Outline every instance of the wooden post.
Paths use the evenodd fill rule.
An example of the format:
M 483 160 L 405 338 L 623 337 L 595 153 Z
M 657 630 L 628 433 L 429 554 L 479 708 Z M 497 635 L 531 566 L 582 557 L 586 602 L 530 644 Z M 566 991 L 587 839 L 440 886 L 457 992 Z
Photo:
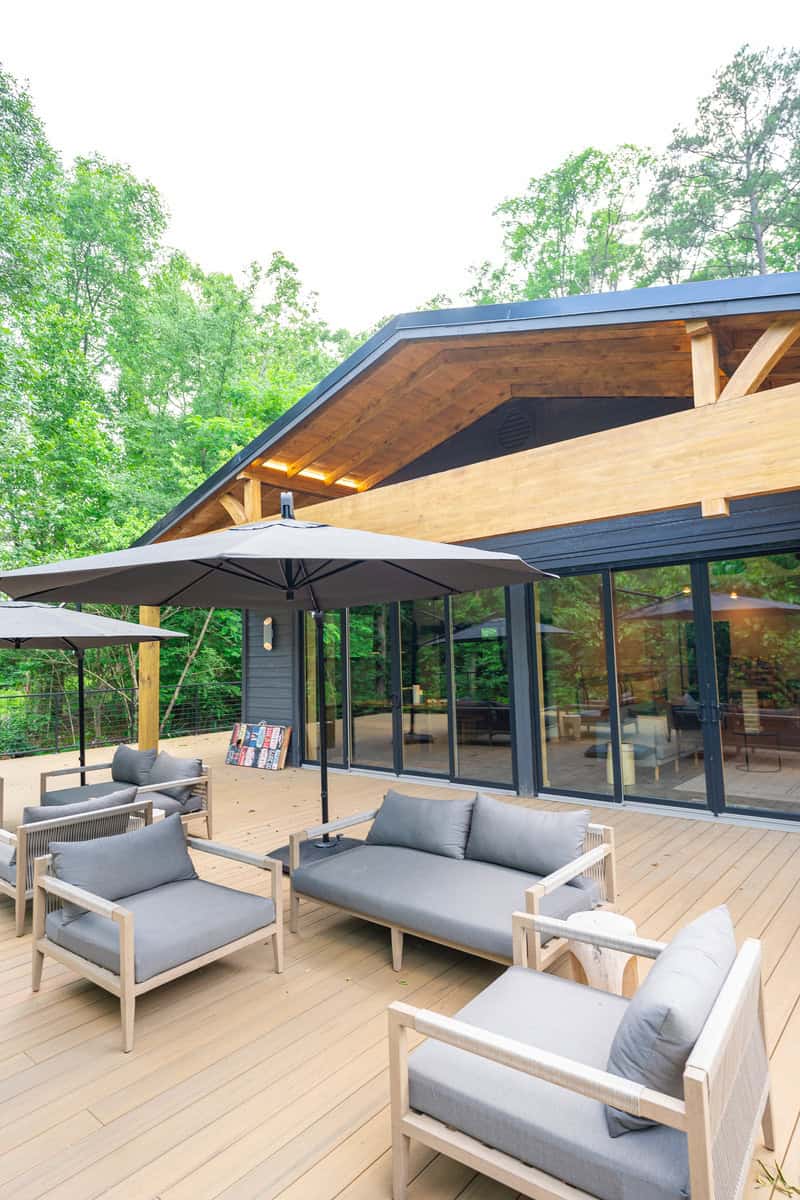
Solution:
M 694 401 L 695 407 L 716 403 L 720 395 L 720 376 L 716 333 L 706 320 L 690 320 L 685 323 L 687 332 L 690 338 L 691 348 Z
M 141 642 L 139 649 L 139 678 L 138 701 L 139 729 L 139 749 L 158 749 L 160 709 L 159 700 L 160 666 L 160 642 Z M 141 606 L 139 610 L 139 623 L 154 627 L 160 627 L 160 607 Z
M 247 522 L 257 522 L 262 520 L 262 503 L 261 480 L 252 478 L 246 478 L 244 482 L 244 506 Z

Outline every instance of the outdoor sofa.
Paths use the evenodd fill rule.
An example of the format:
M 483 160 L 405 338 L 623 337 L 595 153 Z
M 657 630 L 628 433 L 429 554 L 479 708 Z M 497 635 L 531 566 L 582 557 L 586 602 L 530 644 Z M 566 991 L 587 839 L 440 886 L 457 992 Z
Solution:
M 136 785 L 139 794 L 150 795 L 155 807 L 170 815 L 177 813 L 192 823 L 201 819 L 205 825 L 206 836 L 210 839 L 213 835 L 212 793 L 210 768 L 198 758 L 178 758 L 165 751 L 138 750 L 124 744 L 117 747 L 111 762 L 43 771 L 40 776 L 40 803 L 44 806 L 68 804 L 109 794 L 123 785 Z M 72 775 L 95 773 L 110 770 L 111 780 L 94 780 L 82 785 L 52 788 L 50 780 Z
M 713 910 L 683 929 L 670 944 L 569 930 L 570 937 L 657 960 L 631 1000 L 526 968 L 526 937 L 557 932 L 560 921 L 514 913 L 515 964 L 452 1018 L 397 1002 L 389 1007 L 389 1026 L 394 1200 L 406 1200 L 409 1171 L 409 1145 L 411 1138 L 535 1200 L 710 1200 L 741 1200 L 759 1133 L 769 1149 L 774 1143 L 761 988 L 761 943 L 748 939 L 738 952 L 727 908 Z M 408 1031 L 424 1035 L 428 1040 L 408 1054 Z
M 502 802 L 480 794 L 468 799 L 441 800 L 402 795 L 390 789 L 380 809 L 362 813 L 290 836 L 291 929 L 296 932 L 300 897 L 306 897 L 390 928 L 394 970 L 402 968 L 403 938 L 407 933 L 506 964 L 512 962 L 512 912 L 524 905 L 529 912 L 565 919 L 573 913 L 613 904 L 615 896 L 613 834 L 611 827 L 589 824 L 588 810 L 545 812 Z M 308 839 L 370 821 L 374 821 L 364 844 L 303 864 L 302 845 Z M 564 938 L 543 938 L 537 934 L 532 941 L 533 963 L 541 971 L 553 965 L 568 949 Z
M 33 870 L 35 858 L 49 854 L 50 841 L 75 842 L 107 837 L 142 828 L 152 822 L 152 800 L 149 796 L 138 798 L 136 787 L 121 788 L 104 797 L 56 808 L 38 807 L 25 807 L 15 833 L 0 828 L 0 893 L 8 896 L 15 905 L 16 936 L 23 935 L 27 901 L 33 897 Z M 0 826 L 3 822 L 2 794 L 0 796 Z
M 136 997 L 253 943 L 272 941 L 275 972 L 283 971 L 282 866 L 277 860 L 187 835 L 182 818 L 175 814 L 140 831 L 106 839 L 99 855 L 96 842 L 50 842 L 50 855 L 35 859 L 34 886 L 32 990 L 39 991 L 45 954 L 120 998 L 123 1050 L 133 1049 Z M 187 847 L 272 872 L 269 899 L 199 879 Z

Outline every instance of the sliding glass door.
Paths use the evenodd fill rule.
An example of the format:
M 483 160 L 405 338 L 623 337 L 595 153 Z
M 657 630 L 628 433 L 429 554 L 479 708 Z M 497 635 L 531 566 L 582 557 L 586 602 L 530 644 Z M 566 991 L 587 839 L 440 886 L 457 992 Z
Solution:
M 395 762 L 394 733 L 394 712 L 396 697 L 394 678 L 393 652 L 395 639 L 393 635 L 393 606 L 385 604 L 349 609 L 350 689 L 350 756 L 352 765 L 393 769 Z
M 431 773 L 446 776 L 450 773 L 448 695 L 448 639 L 444 600 L 440 598 L 405 602 L 400 605 L 403 766 L 409 772 Z
M 535 673 L 539 786 L 546 791 L 632 799 L 732 811 L 800 817 L 800 554 L 794 552 L 566 575 L 534 587 Z

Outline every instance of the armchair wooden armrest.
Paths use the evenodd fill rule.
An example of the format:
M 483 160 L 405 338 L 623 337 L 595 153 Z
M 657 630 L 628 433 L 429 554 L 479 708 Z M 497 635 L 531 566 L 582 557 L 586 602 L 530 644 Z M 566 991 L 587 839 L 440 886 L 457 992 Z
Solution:
M 0 844 L 4 844 L 14 846 L 17 844 L 17 835 L 0 827 Z
M 47 791 L 47 780 L 56 777 L 94 772 L 102 770 L 110 770 L 112 766 L 112 762 L 106 762 L 79 766 L 54 769 L 40 773 L 40 798 L 43 798 Z
M 198 785 L 207 783 L 207 775 L 188 778 L 178 779 L 151 784 L 138 786 L 138 793 L 158 792 L 162 792 L 167 789 L 182 786 Z M 126 786 L 124 783 L 120 786 Z
M 89 892 L 46 873 L 51 860 L 49 855 L 36 860 L 36 869 L 34 883 L 36 892 L 45 892 L 72 903 L 90 912 L 118 922 L 125 918 L 133 919 L 129 910 L 114 902 Z
M 390 1066 L 407 1071 L 407 1062 L 396 1064 L 398 1031 L 404 1027 L 453 1047 L 472 1053 L 640 1117 L 645 1117 L 683 1132 L 686 1128 L 686 1107 L 683 1101 L 575 1060 L 492 1033 L 462 1021 L 395 1001 L 389 1007 L 390 1037 Z
M 541 944 L 541 936 L 583 942 L 593 945 L 653 959 L 657 958 L 667 943 L 631 936 L 624 936 L 592 930 L 581 929 L 561 920 L 518 911 L 512 914 L 514 961 L 516 965 L 528 966 L 528 934 L 536 934 Z

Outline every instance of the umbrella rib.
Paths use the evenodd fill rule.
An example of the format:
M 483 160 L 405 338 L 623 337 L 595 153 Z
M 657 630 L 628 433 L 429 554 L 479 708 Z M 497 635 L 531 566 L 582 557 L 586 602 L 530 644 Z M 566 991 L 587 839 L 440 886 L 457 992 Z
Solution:
M 322 571 L 308 575 L 299 582 L 298 587 L 310 586 L 323 580 L 328 579 L 344 571 L 363 565 L 364 560 L 354 560 L 345 563 L 327 572 Z
M 400 564 L 394 561 L 386 560 L 389 566 L 411 575 L 441 589 L 448 594 L 458 594 L 458 589 Z
M 259 575 L 237 564 L 235 568 L 230 565 L 224 565 L 218 564 L 209 568 L 210 571 L 218 571 L 224 574 L 228 574 L 240 579 L 245 579 L 279 591 L 284 591 L 285 588 L 283 584 Z M 200 560 L 195 560 L 200 566 L 206 566 L 208 565 Z

